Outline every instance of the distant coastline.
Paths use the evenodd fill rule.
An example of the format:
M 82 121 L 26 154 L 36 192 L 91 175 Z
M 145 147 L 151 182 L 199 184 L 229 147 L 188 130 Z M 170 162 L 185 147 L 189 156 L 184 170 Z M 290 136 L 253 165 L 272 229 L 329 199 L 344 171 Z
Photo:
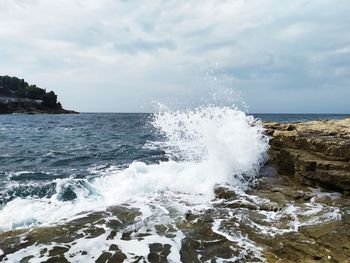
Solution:
M 49 114 L 76 114 L 80 113 L 73 110 L 68 110 L 63 108 L 61 104 L 57 99 L 57 96 L 53 90 L 48 92 L 44 89 L 40 88 L 35 85 L 30 85 L 22 79 L 16 77 L 4 76 L 0 76 L 0 114 L 13 114 L 17 113 L 22 114 L 40 114 L 44 113 Z

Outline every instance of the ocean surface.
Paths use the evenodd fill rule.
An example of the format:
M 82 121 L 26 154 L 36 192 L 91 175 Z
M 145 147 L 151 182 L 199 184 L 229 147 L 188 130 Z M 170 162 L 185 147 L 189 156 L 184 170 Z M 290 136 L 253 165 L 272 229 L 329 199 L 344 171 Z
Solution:
M 190 211 L 210 206 L 214 187 L 218 185 L 230 186 L 237 193 L 244 193 L 252 184 L 266 158 L 268 139 L 264 136 L 262 127 L 254 118 L 234 109 L 227 108 L 209 107 L 191 111 L 177 112 L 167 111 L 157 114 L 99 113 L 84 113 L 77 115 L 0 115 L 0 232 L 30 227 L 55 226 L 86 215 L 92 211 L 105 211 L 110 207 L 118 205 L 134 208 L 140 212 L 138 224 L 150 224 L 161 221 L 170 222 Z M 173 247 L 167 260 L 177 262 L 181 259 L 175 247 L 181 247 L 181 241 L 185 234 L 178 229 L 167 237 L 161 237 L 149 227 L 152 237 L 126 247 L 119 238 L 119 244 L 128 258 L 144 249 L 141 243 L 147 247 L 154 238 Z M 347 115 L 327 115 L 255 114 L 256 119 L 285 122 L 335 118 L 343 118 Z M 90 249 L 89 253 L 76 258 L 72 257 L 72 262 L 80 262 L 86 257 L 96 258 L 103 249 L 90 244 L 75 242 L 86 250 Z M 13 260 L 18 259 L 29 253 L 28 250 L 13 254 Z M 213 228 L 220 233 L 217 223 Z M 31 251 L 36 251 L 34 244 Z

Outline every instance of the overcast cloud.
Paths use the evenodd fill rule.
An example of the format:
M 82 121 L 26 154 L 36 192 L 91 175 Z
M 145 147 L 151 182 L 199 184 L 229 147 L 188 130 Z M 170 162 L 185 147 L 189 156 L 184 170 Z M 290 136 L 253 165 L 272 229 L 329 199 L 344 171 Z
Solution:
M 307 112 L 350 113 L 350 4 L 349 0 L 247 0 L 215 1 L 209 0 L 193 1 L 153 0 L 145 1 L 83 0 L 0 0 L 0 75 L 10 75 L 23 78 L 28 82 L 56 92 L 65 107 L 82 111 L 135 112 L 153 110 L 152 101 L 160 101 L 175 105 L 198 105 L 214 94 L 226 94 L 229 88 L 235 100 L 244 100 L 252 112 Z

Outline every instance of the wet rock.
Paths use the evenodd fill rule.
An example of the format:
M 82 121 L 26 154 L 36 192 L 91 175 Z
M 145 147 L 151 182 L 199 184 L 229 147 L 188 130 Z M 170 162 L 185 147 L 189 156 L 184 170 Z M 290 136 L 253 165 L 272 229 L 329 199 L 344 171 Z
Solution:
M 167 244 L 163 245 L 159 243 L 155 243 L 150 245 L 149 244 L 150 252 L 147 258 L 149 262 L 154 263 L 164 263 L 168 262 L 167 257 L 170 253 L 171 246 Z
M 109 251 L 119 251 L 119 247 L 117 245 L 113 244 L 109 247 Z
M 164 236 L 168 238 L 173 238 L 177 235 L 173 234 L 177 231 L 176 230 L 172 224 L 159 224 L 161 225 L 156 225 L 154 226 L 157 234 L 161 236 Z
M 123 232 L 121 239 L 124 240 L 131 240 L 131 237 L 132 231 L 127 231 L 129 232 Z
M 69 262 L 65 257 L 61 255 L 62 256 L 53 257 L 45 261 L 42 262 L 49 263 L 69 263 Z
M 187 211 L 185 215 L 185 219 L 188 221 L 192 221 L 196 219 L 197 217 L 198 219 L 198 215 L 194 214 L 190 211 Z
M 53 257 L 62 255 L 66 252 L 69 251 L 69 247 L 60 246 L 56 246 L 54 247 L 53 248 L 53 249 L 49 251 L 49 257 Z
M 107 263 L 112 256 L 113 255 L 109 252 L 105 252 L 101 254 L 95 262 L 98 263 Z
M 193 221 L 188 221 L 180 223 L 176 226 L 180 229 L 185 233 L 185 237 L 182 241 L 181 249 L 180 253 L 181 257 L 181 262 L 204 262 L 209 261 L 217 257 L 218 258 L 230 259 L 238 255 L 238 252 L 233 249 L 233 244 L 228 240 L 222 236 L 218 234 L 213 231 L 213 227 L 215 212 L 212 210 L 208 210 L 203 213 L 198 215 L 197 214 L 197 219 Z
M 120 263 L 125 262 L 123 261 L 127 258 L 125 254 L 120 251 L 118 251 L 114 253 L 110 258 L 108 262 L 109 263 Z
M 118 233 L 114 230 L 112 230 L 107 238 L 107 240 L 113 240 L 117 234 Z
M 215 198 L 220 199 L 235 199 L 236 197 L 236 193 L 228 188 L 222 187 L 216 187 L 214 190 Z

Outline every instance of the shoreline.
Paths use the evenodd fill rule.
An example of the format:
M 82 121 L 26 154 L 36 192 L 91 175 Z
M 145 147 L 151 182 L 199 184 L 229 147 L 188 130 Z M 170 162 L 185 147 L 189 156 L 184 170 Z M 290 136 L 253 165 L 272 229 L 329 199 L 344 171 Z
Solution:
M 81 113 L 73 110 L 59 109 L 30 109 L 18 108 L 14 110 L 8 110 L 8 109 L 1 111 L 0 109 L 0 115 L 13 115 L 22 114 L 26 115 L 43 114 L 79 114 Z
M 67 114 L 79 114 L 81 113 L 73 110 L 61 110 L 59 111 L 34 111 L 16 112 L 4 113 L 0 112 L 0 115 L 37 115 L 48 114 L 52 115 Z

